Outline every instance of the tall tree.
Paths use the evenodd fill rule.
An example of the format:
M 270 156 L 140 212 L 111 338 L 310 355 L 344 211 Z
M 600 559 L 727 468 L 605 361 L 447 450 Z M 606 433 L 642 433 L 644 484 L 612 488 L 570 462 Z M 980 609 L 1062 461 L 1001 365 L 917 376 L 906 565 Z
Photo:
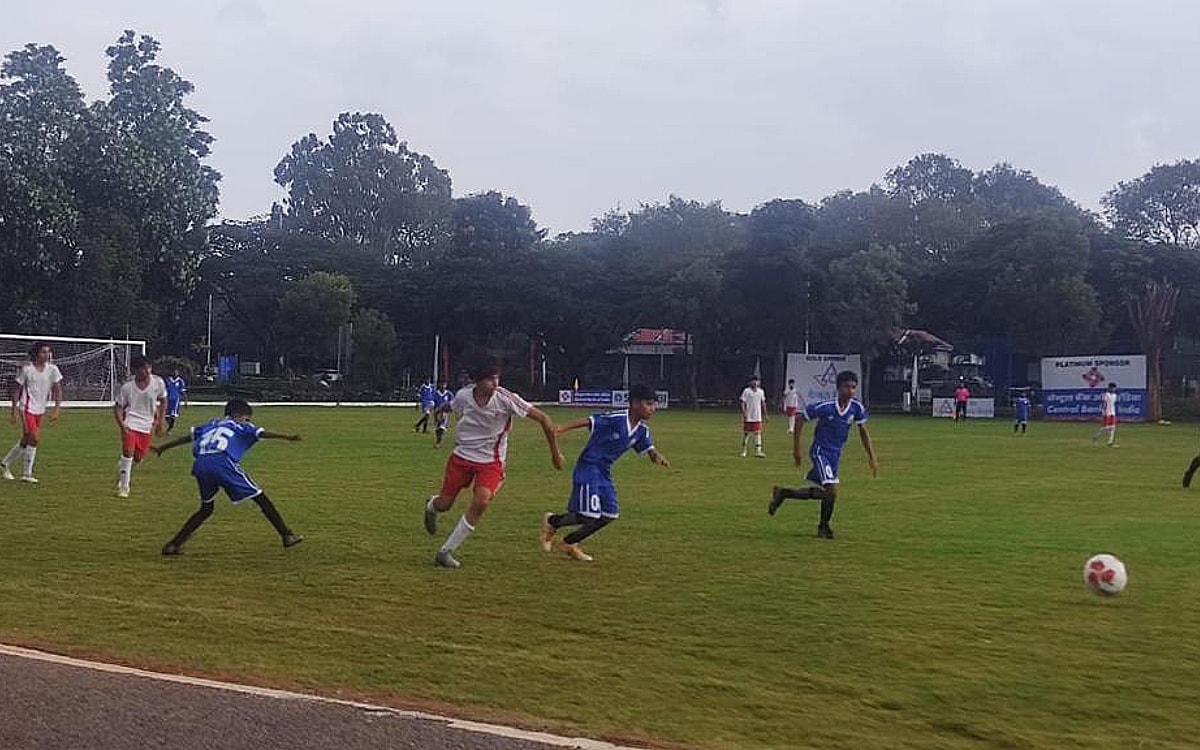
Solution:
M 1151 420 L 1158 421 L 1162 419 L 1161 387 L 1162 383 L 1162 360 L 1164 352 L 1169 343 L 1180 292 L 1179 288 L 1167 281 L 1157 282 L 1152 281 L 1146 284 L 1140 296 L 1129 300 L 1127 304 L 1130 320 L 1147 358 L 1147 367 L 1148 413 Z
M 157 334 L 159 347 L 172 350 L 187 339 L 182 330 L 182 310 L 196 289 L 208 221 L 217 214 L 219 173 L 202 162 L 209 154 L 213 137 L 202 128 L 207 119 L 184 103 L 195 87 L 170 69 L 155 62 L 161 45 L 151 37 L 128 30 L 107 50 L 110 97 L 91 106 L 88 131 L 80 146 L 78 168 L 73 178 L 79 209 L 100 224 L 112 224 L 117 213 L 133 228 L 139 258 L 138 273 L 143 297 L 157 309 L 157 320 L 131 320 L 144 336 Z
M 350 321 L 356 298 L 351 280 L 342 274 L 316 272 L 290 283 L 280 301 L 281 329 L 294 365 L 304 368 L 320 366 L 332 354 L 336 355 L 339 328 Z
M 872 247 L 831 263 L 829 269 L 829 296 L 823 311 L 829 327 L 836 332 L 842 351 L 861 353 L 864 372 L 860 374 L 864 394 L 870 381 L 870 362 L 888 347 L 907 316 L 916 311 L 907 296 L 907 285 L 902 272 L 902 259 L 898 252 L 891 248 Z
M 6 281 L 0 287 L 0 319 L 7 330 L 55 330 L 72 325 L 64 318 L 63 306 L 71 302 L 69 292 L 77 245 L 79 215 L 69 178 L 75 157 L 72 146 L 78 137 L 86 107 L 79 86 L 63 67 L 63 59 L 55 47 L 30 44 L 7 55 L 0 67 L 0 163 L 0 274 Z
M 1200 160 L 1182 160 L 1171 165 L 1157 165 L 1140 178 L 1120 183 L 1101 199 L 1105 214 L 1118 233 L 1128 238 L 1150 243 L 1165 243 L 1191 249 L 1200 249 Z
M 402 265 L 420 265 L 444 241 L 451 194 L 451 177 L 429 157 L 409 149 L 407 143 L 399 140 L 393 127 L 380 114 L 341 113 L 333 124 L 333 132 L 324 142 L 312 133 L 297 141 L 275 168 L 275 180 L 289 192 L 285 204 L 289 228 L 335 241 L 348 240 L 373 250 L 383 262 Z

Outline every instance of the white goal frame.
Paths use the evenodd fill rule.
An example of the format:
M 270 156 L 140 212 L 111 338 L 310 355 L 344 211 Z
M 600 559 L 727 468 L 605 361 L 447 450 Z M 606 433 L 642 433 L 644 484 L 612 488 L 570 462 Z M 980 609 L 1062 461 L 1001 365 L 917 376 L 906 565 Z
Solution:
M 75 357 L 86 357 L 94 359 L 107 359 L 104 375 L 99 386 L 91 389 L 97 391 L 98 398 L 72 398 L 76 389 L 75 384 L 64 382 L 63 405 L 71 407 L 84 406 L 110 406 L 114 403 L 119 386 L 125 381 L 130 358 L 134 352 L 146 356 L 146 342 L 142 340 L 57 336 L 50 335 L 46 336 L 0 333 L 0 353 L 12 348 L 19 348 L 22 360 L 29 346 L 36 342 L 47 342 L 53 349 L 56 344 L 75 344 L 90 347 L 86 351 L 53 360 L 58 364 L 63 364 Z M 2 367 L 14 364 L 15 356 L 4 356 Z M 6 379 L 11 379 L 11 375 L 5 375 Z M 8 394 L 0 394 L 6 399 Z

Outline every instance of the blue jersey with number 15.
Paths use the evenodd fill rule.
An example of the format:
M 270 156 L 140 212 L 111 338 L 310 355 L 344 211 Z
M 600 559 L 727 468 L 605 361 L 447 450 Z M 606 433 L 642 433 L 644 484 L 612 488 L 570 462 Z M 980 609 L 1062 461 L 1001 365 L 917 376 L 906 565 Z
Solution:
M 198 459 L 209 456 L 223 455 L 235 463 L 239 462 L 245 454 L 260 438 L 264 430 L 249 422 L 239 422 L 229 417 L 220 417 L 192 429 L 193 456 Z

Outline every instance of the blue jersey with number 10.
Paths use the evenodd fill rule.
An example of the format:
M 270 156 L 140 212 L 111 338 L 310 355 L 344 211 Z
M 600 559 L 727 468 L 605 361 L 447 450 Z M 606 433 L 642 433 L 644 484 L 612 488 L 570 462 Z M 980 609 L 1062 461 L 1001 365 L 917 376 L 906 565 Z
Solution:
M 192 429 L 193 455 L 196 459 L 222 455 L 235 463 L 239 462 L 245 454 L 260 438 L 264 430 L 249 422 L 239 422 L 229 417 L 220 417 Z
M 820 449 L 831 455 L 839 455 L 848 438 L 851 426 L 865 424 L 868 420 L 867 409 L 858 399 L 850 399 L 845 408 L 840 409 L 837 399 L 827 401 L 808 405 L 804 410 L 806 419 L 817 423 L 814 430 L 812 450 Z
M 586 481 L 598 473 L 604 477 L 610 477 L 612 466 L 630 447 L 640 454 L 654 447 L 647 424 L 641 421 L 631 429 L 629 415 L 627 411 L 602 414 L 595 414 L 590 417 L 591 425 L 591 435 L 578 460 L 574 472 L 574 481 Z

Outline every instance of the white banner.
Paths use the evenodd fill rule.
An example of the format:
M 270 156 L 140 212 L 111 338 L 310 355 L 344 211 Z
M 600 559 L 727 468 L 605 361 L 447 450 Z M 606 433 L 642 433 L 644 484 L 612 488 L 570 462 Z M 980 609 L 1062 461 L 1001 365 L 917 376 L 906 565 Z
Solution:
M 1117 416 L 1122 420 L 1143 420 L 1147 415 L 1146 357 L 1142 355 L 1098 355 L 1094 356 L 1059 357 L 1043 358 L 1041 365 L 1044 413 L 1049 420 L 1088 420 L 1100 418 L 1101 413 L 1100 397 L 1110 383 L 1118 386 Z
M 995 400 L 991 398 L 970 398 L 967 403 L 966 417 L 971 418 L 995 418 Z M 934 398 L 932 405 L 932 416 L 953 418 L 955 409 L 955 398 Z
M 836 378 L 838 371 L 849 370 L 853 372 L 861 379 L 862 374 L 860 354 L 818 354 L 788 353 L 786 364 L 786 379 L 794 380 L 802 404 L 818 403 L 836 398 Z M 771 396 L 777 400 L 784 389 L 785 383 Z
M 1042 390 L 1065 390 L 1106 388 L 1110 382 L 1115 382 L 1121 390 L 1129 389 L 1136 390 L 1146 388 L 1146 357 L 1142 355 L 1106 355 L 1102 356 L 1050 357 L 1041 359 Z

